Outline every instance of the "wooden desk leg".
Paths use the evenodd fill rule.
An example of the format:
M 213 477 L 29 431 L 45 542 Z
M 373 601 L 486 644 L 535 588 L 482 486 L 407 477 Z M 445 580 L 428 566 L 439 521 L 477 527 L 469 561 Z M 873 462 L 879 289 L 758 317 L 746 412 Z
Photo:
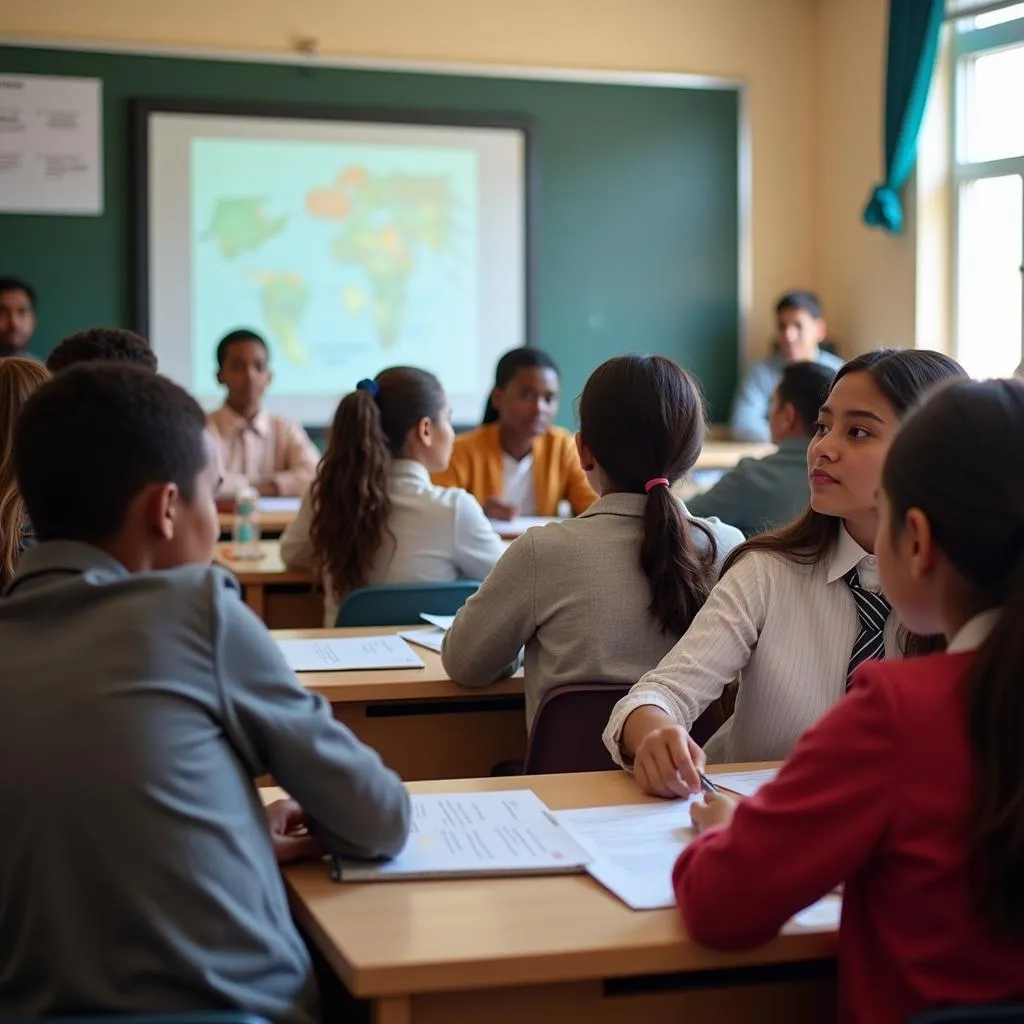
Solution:
M 374 1000 L 372 1007 L 372 1024 L 411 1024 L 412 1019 L 411 1003 L 409 997 L 391 997 Z
M 265 608 L 265 588 L 261 585 L 255 585 L 249 584 L 244 589 L 245 592 L 244 596 L 247 604 L 261 620 L 264 620 Z

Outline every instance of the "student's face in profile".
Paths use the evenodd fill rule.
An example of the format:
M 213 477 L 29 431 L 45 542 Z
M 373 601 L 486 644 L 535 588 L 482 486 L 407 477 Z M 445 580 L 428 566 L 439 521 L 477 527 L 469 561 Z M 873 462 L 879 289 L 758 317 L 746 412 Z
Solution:
M 203 441 L 206 457 L 206 465 L 196 478 L 191 501 L 185 501 L 179 491 L 173 501 L 173 532 L 158 548 L 154 560 L 154 569 L 166 569 L 188 564 L 206 564 L 212 561 L 219 534 L 219 522 L 214 498 L 219 485 L 219 473 L 212 445 L 208 435 L 204 432 Z
M 243 414 L 254 415 L 260 406 L 262 398 L 272 380 L 268 365 L 268 354 L 263 345 L 255 340 L 234 342 L 228 348 L 223 365 L 218 374 L 217 381 L 228 389 L 227 401 L 230 407 Z
M 826 327 L 824 319 L 813 317 L 807 310 L 792 308 L 784 308 L 777 314 L 777 329 L 776 340 L 783 359 L 788 363 L 812 361 L 817 357 L 819 344 L 826 337 Z
M 534 437 L 543 434 L 550 426 L 557 413 L 559 397 L 559 379 L 556 371 L 546 368 L 530 367 L 519 369 L 505 388 L 496 388 L 492 395 L 492 403 L 497 411 L 499 422 L 516 437 Z
M 0 345 L 20 350 L 28 343 L 35 331 L 36 325 L 36 315 L 30 299 L 27 293 L 19 288 L 0 292 Z
M 892 439 L 899 425 L 899 418 L 893 407 L 880 391 L 869 373 L 862 371 L 843 376 L 833 388 L 819 415 L 818 425 L 808 448 L 808 465 L 811 489 L 811 506 L 820 513 L 852 520 L 870 521 L 872 534 L 882 467 Z
M 777 444 L 788 438 L 799 436 L 804 433 L 799 415 L 793 404 L 781 401 L 777 389 L 772 396 L 768 419 L 769 430 L 772 443 Z
M 894 512 L 883 487 L 878 496 L 879 518 L 874 550 L 883 591 L 904 624 L 910 631 L 923 636 L 938 634 L 943 630 L 939 597 L 943 590 L 936 582 L 931 571 L 934 565 L 935 555 L 929 523 L 920 510 L 912 509 L 894 531 Z
M 448 468 L 451 458 L 454 442 L 455 434 L 452 422 L 450 406 L 446 403 L 436 420 L 430 421 L 430 443 L 427 456 L 424 462 L 428 469 L 434 473 L 442 472 Z

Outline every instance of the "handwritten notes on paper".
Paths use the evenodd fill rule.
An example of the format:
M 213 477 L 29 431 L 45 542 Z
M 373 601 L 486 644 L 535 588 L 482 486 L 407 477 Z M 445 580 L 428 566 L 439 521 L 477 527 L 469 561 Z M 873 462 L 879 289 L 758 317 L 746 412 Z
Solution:
M 407 668 L 423 668 L 424 664 L 401 637 L 393 635 L 383 635 L 352 638 L 304 640 L 278 640 L 277 644 L 290 668 L 295 672 L 398 669 Z

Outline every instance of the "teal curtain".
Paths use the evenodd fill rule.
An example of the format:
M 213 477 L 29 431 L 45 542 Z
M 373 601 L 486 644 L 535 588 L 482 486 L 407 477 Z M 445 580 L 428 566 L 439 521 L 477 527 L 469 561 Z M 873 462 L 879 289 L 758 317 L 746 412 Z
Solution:
M 885 116 L 885 181 L 876 187 L 864 211 L 863 222 L 895 234 L 902 230 L 904 217 L 900 194 L 915 164 L 918 137 L 936 60 L 945 5 L 944 0 L 890 0 Z

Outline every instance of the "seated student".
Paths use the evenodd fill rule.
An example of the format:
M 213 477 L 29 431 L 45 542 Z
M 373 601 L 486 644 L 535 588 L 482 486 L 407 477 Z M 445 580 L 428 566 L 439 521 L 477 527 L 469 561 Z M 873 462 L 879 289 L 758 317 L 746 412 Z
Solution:
M 584 473 L 570 433 L 551 424 L 559 407 L 559 369 L 548 355 L 534 348 L 519 348 L 506 353 L 497 364 L 495 386 L 489 398 L 482 426 L 456 438 L 449 469 L 433 476 L 439 486 L 459 486 L 474 495 L 492 520 L 510 520 L 518 516 L 554 517 L 562 500 L 568 500 L 575 516 L 586 510 L 597 498 Z
M 878 350 L 852 360 L 839 370 L 807 453 L 812 503 L 803 517 L 783 529 L 746 542 L 727 558 L 720 581 L 678 645 L 616 705 L 604 734 L 606 746 L 620 765 L 632 765 L 638 784 L 654 795 L 686 795 L 694 783 L 693 759 L 702 755 L 687 733 L 697 717 L 735 680 L 739 681 L 735 713 L 707 743 L 708 760 L 722 762 L 777 760 L 789 754 L 800 735 L 845 695 L 853 669 L 867 658 L 917 653 L 929 646 L 926 638 L 908 637 L 880 591 L 874 548 L 881 467 L 904 413 L 936 382 L 966 376 L 957 362 L 942 354 L 921 350 Z
M 814 434 L 819 410 L 826 398 L 835 373 L 819 363 L 801 362 L 786 366 L 773 396 L 769 422 L 772 442 L 778 446 L 777 452 L 759 459 L 744 458 L 709 490 L 689 500 L 688 505 L 692 514 L 702 516 L 714 515 L 739 528 L 747 537 L 785 524 L 800 514 L 807 506 L 810 494 L 807 469 L 807 450 L 810 439 Z
M 340 402 L 331 427 L 326 453 L 297 516 L 281 538 L 281 558 L 290 569 L 315 569 L 323 578 L 325 597 L 324 626 L 334 626 L 340 603 L 350 590 L 369 585 L 441 582 L 485 577 L 503 553 L 503 546 L 475 499 L 463 490 L 433 486 L 429 475 L 447 468 L 454 436 L 446 394 L 434 375 L 415 368 L 397 367 L 384 370 L 373 380 L 364 380 Z
M 18 357 L 8 357 L 0 362 L 0 591 L 13 574 L 17 561 L 31 538 L 31 529 L 14 475 L 14 453 L 13 442 L 15 422 L 29 396 L 51 376 L 46 367 L 34 360 Z
M 743 539 L 738 531 L 715 520 L 693 519 L 669 488 L 694 465 L 703 444 L 704 414 L 697 386 L 683 369 L 664 357 L 633 355 L 607 360 L 588 379 L 580 403 L 579 458 L 591 483 L 602 496 L 577 518 L 534 529 L 515 541 L 478 591 L 460 611 L 443 641 L 442 659 L 447 672 L 465 686 L 485 686 L 512 671 L 525 644 L 526 706 L 528 727 L 545 692 L 571 682 L 631 682 L 655 665 L 683 634 L 712 587 L 723 557 Z
M 776 304 L 777 329 L 774 352 L 750 367 L 735 397 L 730 423 L 733 438 L 742 441 L 770 441 L 769 413 L 772 399 L 785 365 L 801 362 L 817 362 L 836 372 L 843 364 L 842 359 L 818 347 L 826 336 L 826 324 L 818 297 L 809 291 L 795 291 L 783 295 Z
M 851 693 L 803 736 L 775 781 L 738 806 L 722 795 L 692 807 L 692 817 L 704 834 L 686 848 L 673 874 L 680 910 L 693 939 L 729 951 L 759 946 L 770 940 L 789 917 L 843 882 L 843 908 L 839 940 L 839 1019 L 847 1024 L 901 1024 L 930 1009 L 1024 999 L 1024 765 L 1020 754 L 1024 723 L 1024 505 L 1024 383 L 1017 381 L 959 382 L 937 392 L 900 430 L 885 462 L 876 549 L 883 585 L 904 622 L 919 633 L 944 633 L 948 651 L 912 661 L 866 664 L 858 670 Z
M 29 399 L 16 429 L 15 472 L 40 543 L 27 551 L 1 602 L 3 685 L 0 689 L 0 739 L 6 783 L 0 787 L 0 944 L 3 948 L 0 1017 L 244 1009 L 283 1024 L 311 1024 L 317 1017 L 316 987 L 309 954 L 292 921 L 255 779 L 269 772 L 300 802 L 275 817 L 276 829 L 292 831 L 302 820 L 327 852 L 374 858 L 399 851 L 409 827 L 409 799 L 399 779 L 332 717 L 330 706 L 300 685 L 261 623 L 241 601 L 233 577 L 209 564 L 218 532 L 214 496 L 217 480 L 199 404 L 169 380 L 137 367 L 99 363 L 64 370 Z
M 268 366 L 268 351 L 265 341 L 252 330 L 240 329 L 227 334 L 217 346 L 218 381 L 228 389 L 224 405 L 209 416 L 208 423 L 222 475 L 219 497 L 231 497 L 248 485 L 264 496 L 298 496 L 304 493 L 313 479 L 321 455 L 299 423 L 262 411 L 262 399 L 273 378 Z
M 126 329 L 107 327 L 96 327 L 75 333 L 63 339 L 51 352 L 45 362 L 51 373 L 55 373 L 71 365 L 98 360 L 130 363 L 155 372 L 158 368 L 157 358 L 148 341 L 136 333 Z
M 0 358 L 23 355 L 28 357 L 27 346 L 34 334 L 37 326 L 36 307 L 36 292 L 30 284 L 16 277 L 0 277 Z

